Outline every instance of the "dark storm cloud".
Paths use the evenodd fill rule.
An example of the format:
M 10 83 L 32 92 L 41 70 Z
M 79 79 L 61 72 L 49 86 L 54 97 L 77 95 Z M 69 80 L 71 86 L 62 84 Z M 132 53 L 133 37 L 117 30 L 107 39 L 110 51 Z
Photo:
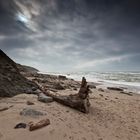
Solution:
M 18 0 L 2 0 L 0 3 L 0 15 L 1 19 L 0 24 L 0 46 L 5 51 L 14 59 L 21 63 L 37 66 L 42 70 L 69 70 L 70 68 L 77 69 L 99 69 L 103 67 L 111 69 L 116 68 L 115 65 L 130 67 L 138 64 L 135 58 L 140 59 L 140 49 L 139 45 L 140 43 L 139 39 L 140 33 L 140 4 L 138 0 L 68 0 L 24 0 L 26 1 Z M 123 63 L 120 61 L 125 61 L 128 63 Z
M 10 7 L 10 4 L 12 7 L 12 4 L 9 0 L 7 3 L 3 0 L 0 2 L 0 19 L 1 17 L 0 24 L 0 34 L 5 34 L 3 35 L 7 34 L 6 35 L 11 33 L 15 33 L 15 32 L 17 29 L 15 24 L 16 24 L 13 18 L 13 12 Z
M 16 36 L 15 37 L 15 33 L 13 37 L 11 36 L 7 38 L 1 40 L 3 41 L 0 41 L 0 45 L 2 48 L 3 50 L 6 46 L 7 49 L 18 48 L 20 47 L 21 48 L 27 47 L 33 44 L 32 40 L 31 40 L 27 38 L 25 37 L 27 36 L 18 36 L 20 37 Z M 25 45 L 26 43 L 26 47 Z

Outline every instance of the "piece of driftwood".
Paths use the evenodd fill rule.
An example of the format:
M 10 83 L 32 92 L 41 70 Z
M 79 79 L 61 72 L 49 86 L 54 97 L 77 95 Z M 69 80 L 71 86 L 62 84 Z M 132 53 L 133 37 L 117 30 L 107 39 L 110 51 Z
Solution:
M 122 91 L 119 93 L 125 94 L 131 96 L 132 96 L 134 95 L 130 92 L 126 92 Z
M 29 130 L 32 131 L 38 129 L 39 129 L 46 126 L 50 124 L 50 120 L 49 119 L 45 119 L 43 120 L 42 120 L 36 123 L 30 122 L 29 125 Z
M 114 87 L 108 87 L 106 88 L 110 90 L 123 91 L 123 89 L 122 88 Z
M 82 99 L 86 99 L 89 95 L 89 86 L 87 84 L 85 77 L 83 77 L 82 80 L 80 89 L 78 93 L 79 97 Z
M 84 99 L 79 98 L 79 96 L 75 95 L 72 95 L 68 96 L 56 96 L 52 98 L 57 102 L 67 106 L 71 107 L 80 111 L 84 113 L 88 113 L 89 111 L 89 105 L 90 107 L 89 99 L 88 98 Z
M 0 112 L 5 111 L 14 106 L 12 105 L 8 107 L 6 107 L 0 108 Z
M 0 112 L 3 111 L 10 109 L 7 107 L 3 107 L 5 108 L 0 108 Z
M 83 76 L 82 80 L 81 87 L 78 93 L 79 94 L 74 95 L 64 96 L 57 96 L 49 94 L 49 96 L 53 97 L 53 98 L 55 101 L 67 106 L 71 107 L 80 111 L 84 113 L 88 113 L 89 111 L 90 102 L 89 101 L 89 86 L 88 86 L 85 78 Z

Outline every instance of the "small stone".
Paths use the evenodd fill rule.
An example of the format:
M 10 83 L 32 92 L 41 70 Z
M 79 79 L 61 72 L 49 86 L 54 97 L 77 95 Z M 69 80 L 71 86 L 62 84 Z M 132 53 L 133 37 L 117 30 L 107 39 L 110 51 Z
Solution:
M 67 80 L 66 76 L 60 75 L 57 77 L 62 80 Z
M 60 90 L 64 90 L 65 88 L 59 83 L 55 83 L 53 86 L 55 89 Z
M 53 102 L 53 98 L 45 95 L 46 94 L 41 93 L 40 95 L 39 93 L 38 100 L 39 101 L 46 103 Z
M 36 87 L 32 87 L 32 91 L 35 91 L 39 88 Z
M 102 94 L 98 94 L 102 97 L 104 96 Z
M 34 103 L 30 101 L 27 101 L 27 105 L 34 105 Z
M 103 92 L 105 91 L 101 88 L 100 88 L 97 90 Z
M 77 88 L 73 88 L 73 90 L 77 91 Z
M 16 129 L 20 128 L 24 128 L 25 129 L 27 125 L 24 123 L 19 123 L 14 127 Z
M 47 114 L 33 109 L 24 108 L 20 113 L 20 115 L 25 116 L 29 116 L 34 117 L 46 115 Z

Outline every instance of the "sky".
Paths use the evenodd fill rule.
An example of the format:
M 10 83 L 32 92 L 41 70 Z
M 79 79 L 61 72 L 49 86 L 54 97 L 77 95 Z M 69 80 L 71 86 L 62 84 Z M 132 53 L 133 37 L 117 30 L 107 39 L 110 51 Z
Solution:
M 138 0 L 0 0 L 0 48 L 15 61 L 21 64 L 32 66 L 44 72 L 89 71 L 140 71 L 140 1 Z

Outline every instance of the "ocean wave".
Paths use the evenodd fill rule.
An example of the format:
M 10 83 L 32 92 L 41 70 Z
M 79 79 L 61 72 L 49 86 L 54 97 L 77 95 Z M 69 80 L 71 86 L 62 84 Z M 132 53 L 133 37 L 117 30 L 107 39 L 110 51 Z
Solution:
M 126 88 L 133 90 L 131 89 L 138 91 L 140 91 L 140 72 L 95 72 L 89 71 L 91 72 L 77 72 L 65 73 L 51 72 L 43 73 L 45 72 L 41 72 L 39 73 L 47 74 L 60 75 L 64 75 L 75 80 L 81 81 L 82 76 L 83 77 L 86 77 L 87 81 L 90 82 L 95 82 L 103 84 L 106 86 L 111 86 L 109 85 L 116 86 L 121 86 L 128 87 Z
M 70 73 L 68 77 L 71 78 L 76 79 L 74 80 L 79 80 L 80 82 L 81 78 L 81 77 L 85 76 L 87 80 L 87 81 L 91 82 L 95 82 L 103 84 L 105 87 L 110 86 L 117 86 L 117 87 L 121 86 L 125 87 L 130 91 L 137 92 L 137 94 L 140 90 L 140 72 L 134 72 L 136 73 L 132 72 L 85 72 L 87 73 L 82 72 L 78 73 L 80 72 L 75 73 L 77 72 L 73 73 Z

